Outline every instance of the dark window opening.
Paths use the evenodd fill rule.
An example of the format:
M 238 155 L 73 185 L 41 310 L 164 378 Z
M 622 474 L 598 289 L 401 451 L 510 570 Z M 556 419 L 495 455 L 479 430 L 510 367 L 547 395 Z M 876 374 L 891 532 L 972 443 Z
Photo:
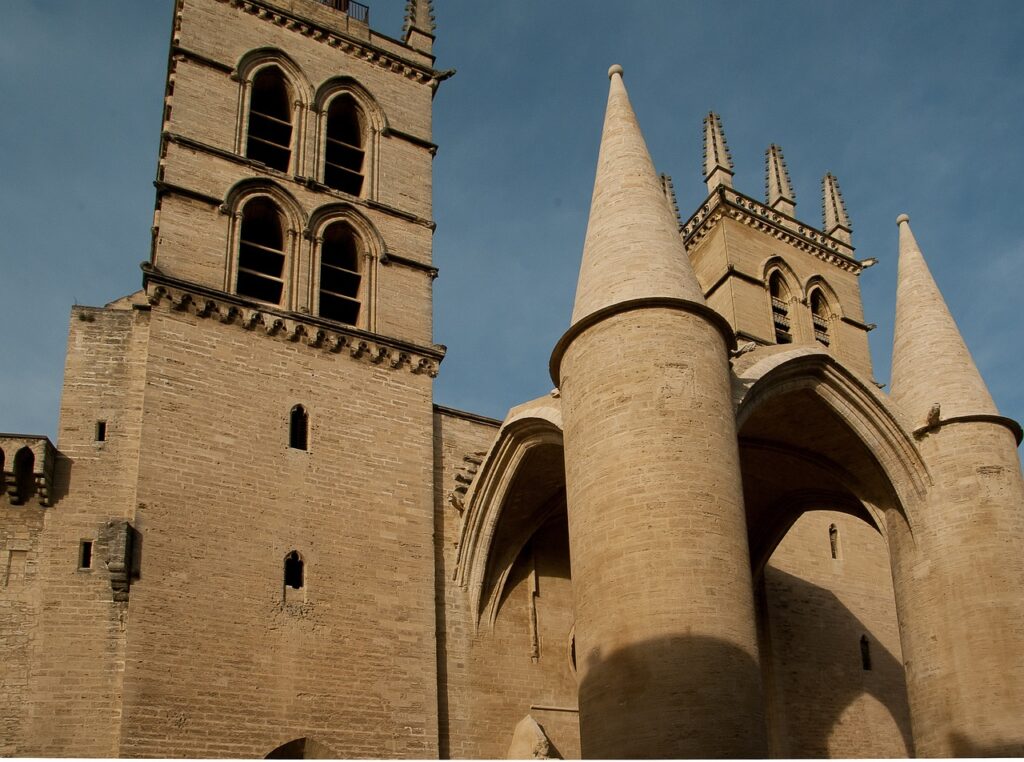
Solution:
M 238 263 L 237 292 L 241 295 L 276 304 L 280 304 L 283 288 L 283 274 L 285 258 L 281 215 L 273 202 L 263 196 L 248 202 L 243 209 L 240 236 Z
M 283 172 L 288 172 L 290 160 L 290 148 L 292 133 L 290 96 L 283 74 L 276 67 L 268 67 L 257 73 L 253 80 L 251 91 L 246 156 Z
M 284 580 L 285 586 L 294 589 L 302 589 L 304 585 L 304 563 L 297 551 L 292 551 L 286 557 L 284 567 Z
M 13 465 L 16 494 L 14 502 L 21 505 L 31 498 L 35 491 L 34 465 L 35 461 L 34 453 L 27 446 L 20 449 L 15 455 Z
M 835 524 L 829 526 L 829 537 L 831 553 L 831 559 L 839 559 L 839 535 L 838 530 Z
M 6 494 L 5 454 L 2 448 L 0 448 L 0 496 Z
M 95 440 L 101 442 L 106 441 L 107 425 L 107 421 L 101 420 L 96 422 L 95 435 Z
M 92 567 L 92 557 L 93 545 L 92 541 L 84 540 L 80 542 L 79 561 L 79 569 L 88 569 Z
M 323 317 L 343 323 L 357 324 L 360 307 L 359 295 L 362 277 L 359 271 L 360 246 L 354 233 L 346 223 L 334 223 L 325 230 L 321 247 L 320 285 L 319 296 L 319 314 Z
M 308 444 L 308 415 L 305 410 L 300 404 L 292 408 L 290 415 L 289 430 L 289 447 L 294 449 L 303 450 L 307 450 Z
M 830 345 L 829 330 L 829 312 L 827 304 L 821 291 L 816 289 L 811 294 L 810 300 L 815 339 L 820 343 L 826 346 Z
M 361 193 L 363 181 L 363 167 L 365 155 L 362 136 L 363 130 L 360 111 L 351 96 L 344 94 L 333 99 L 328 109 L 324 153 L 324 184 L 330 187 L 357 196 Z
M 786 344 L 792 342 L 791 325 L 788 310 L 789 293 L 779 272 L 775 270 L 769 278 L 769 288 L 771 300 L 773 322 L 776 344 Z
M 870 648 L 870 644 L 866 635 L 862 635 L 860 641 L 860 646 L 862 665 L 862 669 L 865 671 L 872 671 L 872 666 Z

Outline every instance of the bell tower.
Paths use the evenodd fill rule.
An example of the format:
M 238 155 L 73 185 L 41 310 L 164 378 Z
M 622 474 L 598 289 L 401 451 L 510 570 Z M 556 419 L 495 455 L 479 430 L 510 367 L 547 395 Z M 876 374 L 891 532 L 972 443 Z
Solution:
M 711 112 L 704 119 L 704 178 L 710 195 L 682 225 L 682 236 L 708 305 L 728 320 L 740 342 L 752 342 L 758 346 L 795 343 L 810 344 L 824 348 L 845 364 L 869 378 L 872 370 L 866 334 L 875 326 L 865 324 L 858 277 L 873 261 L 855 259 L 851 238 L 851 227 L 837 179 L 829 172 L 822 180 L 822 222 L 816 226 L 797 219 L 796 200 L 781 147 L 773 143 L 765 152 L 765 200 L 755 199 L 733 189 L 733 165 L 720 115 Z
M 81 666 L 118 685 L 106 688 L 103 724 L 113 735 L 97 756 L 222 756 L 429 757 L 438 755 L 434 595 L 432 382 L 444 352 L 432 339 L 432 97 L 446 75 L 432 66 L 433 16 L 428 0 L 409 2 L 403 40 L 373 31 L 370 8 L 353 0 L 176 0 L 162 125 L 151 258 L 143 266 L 143 292 L 100 309 L 82 308 L 72 327 L 60 438 L 73 460 L 71 493 L 61 510 L 79 523 L 66 529 L 67 543 L 95 535 L 95 526 L 121 526 L 132 544 L 119 557 L 124 579 L 98 642 L 110 642 L 103 656 Z M 103 447 L 93 443 L 95 405 L 86 391 L 107 388 Z M 78 575 L 73 582 L 108 600 L 105 577 Z M 38 747 L 53 754 L 84 747 L 71 737 Z M 116 334 L 129 349 L 113 358 L 96 353 Z M 80 690 L 40 684 L 42 697 Z M 68 625 L 68 648 L 85 636 Z M 127 368 L 124 381 L 106 371 L 107 365 Z

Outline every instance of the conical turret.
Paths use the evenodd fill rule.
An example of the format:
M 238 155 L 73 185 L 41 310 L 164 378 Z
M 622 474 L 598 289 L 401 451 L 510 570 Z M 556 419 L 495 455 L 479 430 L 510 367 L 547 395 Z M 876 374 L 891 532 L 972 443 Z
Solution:
M 950 418 L 967 415 L 998 415 L 997 409 L 932 276 L 911 230 L 908 215 L 899 215 L 899 262 L 894 343 L 892 365 L 891 398 L 902 407 L 914 427 L 925 425 L 930 417 Z
M 851 233 L 852 229 L 837 178 L 829 172 L 822 179 L 822 190 L 823 228 L 825 233 L 848 244 L 852 242 Z
M 704 173 L 709 193 L 713 191 L 720 186 L 732 188 L 733 165 L 722 125 L 720 115 L 710 111 L 704 119 Z
M 605 307 L 636 299 L 652 297 L 670 297 L 705 303 L 678 230 L 678 223 L 666 201 L 664 186 L 654 167 L 624 86 L 621 67 L 615 65 L 609 71 L 610 87 L 589 219 L 572 320 L 573 324 Z
M 766 170 L 766 201 L 769 206 L 789 216 L 793 216 L 795 212 L 795 195 L 792 189 L 788 170 L 783 156 L 781 147 L 772 143 L 765 152 Z
M 411 46 L 426 53 L 432 53 L 433 36 L 436 28 L 432 0 L 407 0 L 403 29 L 403 37 L 405 42 Z

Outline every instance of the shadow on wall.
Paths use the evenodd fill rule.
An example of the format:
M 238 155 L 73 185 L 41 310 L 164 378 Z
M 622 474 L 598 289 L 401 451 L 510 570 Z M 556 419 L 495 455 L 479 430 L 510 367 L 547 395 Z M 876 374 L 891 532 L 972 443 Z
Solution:
M 729 643 L 717 639 L 684 635 L 650 640 L 607 653 L 598 651 L 577 657 L 586 660 L 586 670 L 579 689 L 581 705 L 588 708 L 580 716 L 583 757 L 596 758 L 762 758 L 767 751 L 761 695 L 748 687 L 760 684 L 760 668 L 749 654 Z
M 956 757 L 975 758 L 1008 757 L 1012 758 L 1024 757 L 1024 738 L 997 745 L 988 745 L 978 744 L 958 733 L 951 733 L 950 738 L 950 745 Z
M 832 591 L 770 566 L 765 570 L 763 596 L 758 596 L 762 618 L 767 601 L 768 642 L 762 637 L 762 656 L 775 755 L 797 758 L 839 756 L 902 757 L 914 754 L 903 664 L 879 642 L 879 638 Z M 849 708 L 865 694 L 870 695 L 887 710 L 898 733 L 885 733 L 887 717 L 850 716 Z M 866 634 L 870 657 L 865 661 L 860 639 Z

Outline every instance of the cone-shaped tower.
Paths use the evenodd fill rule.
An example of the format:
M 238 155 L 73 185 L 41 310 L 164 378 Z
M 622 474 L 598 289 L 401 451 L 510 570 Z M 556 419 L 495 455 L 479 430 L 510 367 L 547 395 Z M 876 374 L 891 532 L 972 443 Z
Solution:
M 704 175 L 709 193 L 714 191 L 718 186 L 732 187 L 733 165 L 722 125 L 720 115 L 710 111 L 704 119 Z
M 852 242 L 851 233 L 852 229 L 837 178 L 828 172 L 823 178 L 822 185 L 823 230 L 829 235 L 848 244 Z
M 991 397 L 932 278 L 905 215 L 899 215 L 899 267 L 891 397 L 913 428 L 932 481 L 922 505 L 912 513 L 913 541 L 904 547 L 893 535 L 894 580 L 917 756 L 1024 756 L 1024 554 L 1024 485 L 1016 450 L 1021 430 L 1015 422 L 999 417 Z
M 792 190 L 788 169 L 783 156 L 781 147 L 772 143 L 765 152 L 766 172 L 766 202 L 773 208 L 792 217 L 795 213 L 795 195 Z
M 678 223 L 665 200 L 665 190 L 651 160 L 624 85 L 620 67 L 612 67 L 610 88 L 589 218 L 572 319 L 573 324 L 601 309 L 628 300 L 659 296 L 683 298 L 703 303 L 703 295 L 691 267 L 681 238 L 678 234 Z
M 432 47 L 436 26 L 432 0 L 407 0 L 403 29 L 403 37 L 405 42 L 412 47 L 428 54 L 432 53 Z
M 998 415 L 996 407 L 919 249 L 906 215 L 898 217 L 899 231 L 899 257 L 894 346 L 892 359 L 891 398 L 899 404 L 915 428 L 924 425 L 934 405 L 939 404 L 942 418 L 981 414 Z
M 617 67 L 610 69 L 611 85 L 573 321 L 552 355 L 552 375 L 561 389 L 573 585 L 582 754 L 588 758 L 762 757 L 767 756 L 752 586 L 728 361 L 732 335 L 727 323 L 705 305 L 659 177 L 654 171 Z

